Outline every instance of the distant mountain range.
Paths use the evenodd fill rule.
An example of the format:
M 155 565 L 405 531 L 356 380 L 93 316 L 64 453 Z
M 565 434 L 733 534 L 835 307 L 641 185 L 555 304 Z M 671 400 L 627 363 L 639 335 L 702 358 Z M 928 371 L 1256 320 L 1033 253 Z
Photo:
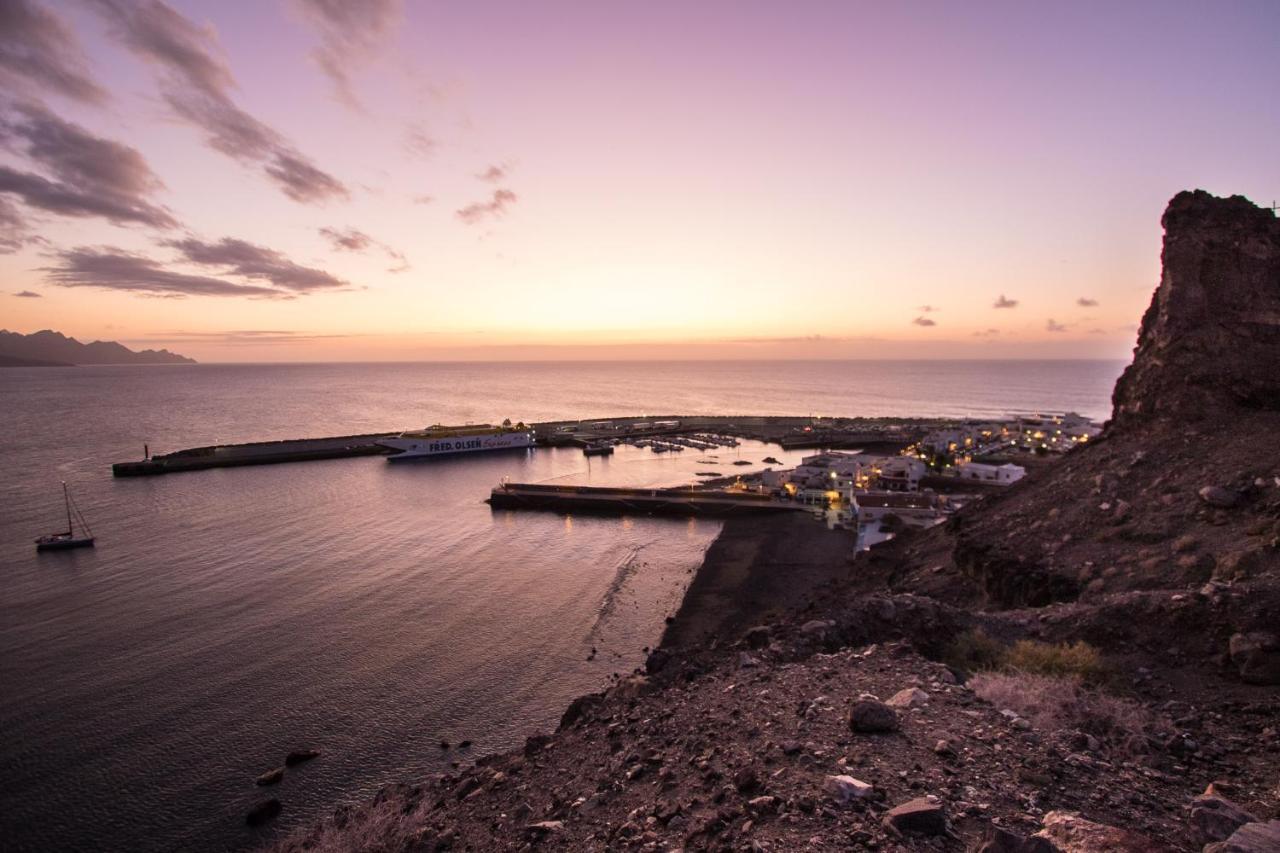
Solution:
M 135 352 L 116 342 L 96 341 L 86 344 L 57 332 L 44 330 L 27 335 L 0 329 L 0 367 L 60 366 L 126 364 L 194 364 L 195 360 L 163 349 Z

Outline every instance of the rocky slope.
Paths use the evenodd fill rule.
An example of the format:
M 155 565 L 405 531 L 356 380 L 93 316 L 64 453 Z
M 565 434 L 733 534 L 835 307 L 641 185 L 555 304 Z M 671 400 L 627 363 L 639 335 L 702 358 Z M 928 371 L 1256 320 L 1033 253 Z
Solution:
M 1143 324 L 1134 363 L 1117 385 L 1115 416 L 1102 437 L 997 496 L 972 505 L 941 528 L 899 539 L 857 559 L 839 559 L 817 544 L 792 550 L 783 539 L 801 531 L 727 529 L 646 671 L 572 705 L 557 732 L 421 785 L 387 789 L 374 804 L 340 810 L 331 821 L 280 844 L 283 849 L 981 850 L 985 853 L 1163 850 L 1250 853 L 1280 849 L 1280 481 L 1277 330 L 1280 313 L 1280 231 L 1273 216 L 1238 198 L 1218 199 L 1199 192 L 1177 195 L 1165 216 L 1164 274 Z

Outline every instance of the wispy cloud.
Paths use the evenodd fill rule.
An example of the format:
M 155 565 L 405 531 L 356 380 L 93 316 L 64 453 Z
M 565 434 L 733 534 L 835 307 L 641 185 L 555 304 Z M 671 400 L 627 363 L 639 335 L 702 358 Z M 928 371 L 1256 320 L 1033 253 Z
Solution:
M 424 159 L 429 158 L 436 153 L 438 146 L 438 141 L 418 125 L 410 125 L 407 129 L 405 135 L 405 148 L 410 154 Z
M 1050 317 L 1046 323 L 1046 331 L 1053 333 L 1059 333 L 1067 331 L 1068 327 L 1067 325 L 1059 323 Z
M 51 177 L 0 165 L 0 192 L 16 196 L 28 207 L 70 217 L 100 217 L 116 224 L 136 223 L 158 228 L 173 228 L 177 222 L 167 209 L 152 202 L 149 196 L 164 187 L 139 152 L 124 144 L 93 135 L 82 127 L 63 120 L 37 104 L 16 105 L 0 118 L 0 144 L 19 151 Z
M 1077 299 L 1077 306 L 1088 308 L 1098 306 L 1099 302 L 1095 299 L 1087 297 L 1081 297 Z
M 81 287 L 128 292 L 143 295 L 178 297 L 193 296 L 237 296 L 278 298 L 289 295 L 273 288 L 237 283 L 213 277 L 188 274 L 167 269 L 160 263 L 150 258 L 113 247 L 82 247 L 56 252 L 58 263 L 54 266 L 42 268 L 51 283 L 64 287 Z
M 29 0 L 4 0 L 0 5 L 0 90 L 11 94 L 20 92 L 30 96 L 53 93 L 82 102 L 99 104 L 107 101 L 107 93 L 93 80 L 80 44 L 63 18 L 51 10 Z
M 349 283 L 323 270 L 299 265 L 288 259 L 280 252 L 239 239 L 225 238 L 216 242 L 207 242 L 194 238 L 167 241 L 163 244 L 180 252 L 184 260 L 197 265 L 220 269 L 224 273 L 255 281 L 266 281 L 276 288 L 297 293 L 349 287 Z
M 419 194 L 412 197 L 412 202 L 417 205 L 425 205 L 433 203 L 435 200 L 435 196 L 428 194 Z
M 1018 300 L 1008 298 L 1002 293 L 993 305 L 994 308 L 1001 309 L 1009 309 L 1014 308 L 1019 304 Z
M 492 183 L 497 183 L 503 180 L 508 174 L 508 168 L 504 165 L 490 165 L 484 172 L 478 173 L 474 176 L 480 180 Z
M 919 306 L 917 310 L 918 310 L 922 313 L 926 314 L 935 312 L 941 310 L 936 307 L 929 304 Z
M 473 203 L 457 210 L 456 215 L 464 222 L 468 224 L 475 224 L 482 221 L 488 217 L 500 217 L 505 213 L 509 206 L 517 201 L 516 193 L 506 189 L 496 189 L 489 201 Z
M 932 327 L 937 325 L 936 321 L 924 316 L 918 316 L 912 320 L 912 323 L 918 326 L 927 327 Z
M 17 297 L 28 298 L 42 298 L 43 294 L 29 290 L 23 290 L 14 293 L 13 295 Z
M 215 33 L 210 28 L 197 25 L 161 0 L 88 0 L 106 18 L 111 33 L 133 53 L 158 70 L 161 96 L 178 117 L 204 131 L 208 146 L 240 162 L 257 164 L 286 196 L 301 203 L 315 203 L 349 196 L 347 188 L 336 178 L 316 166 L 280 134 L 239 107 L 231 96 L 236 86 L 234 76 L 218 52 Z
M 988 329 L 974 331 L 972 334 L 973 337 L 988 338 L 997 336 L 1000 334 L 1000 330 L 995 328 L 986 328 Z
M 387 271 L 395 273 L 407 271 L 411 267 L 403 253 L 359 230 L 351 227 L 346 228 L 320 227 L 317 232 L 329 242 L 335 251 L 364 253 L 371 249 L 378 249 L 397 263 Z
M 351 72 L 368 63 L 378 55 L 380 49 L 394 32 L 402 19 L 402 8 L 399 0 L 294 0 L 306 19 L 319 33 L 321 41 L 312 56 L 333 85 L 336 99 L 357 111 L 363 108 L 352 87 Z
M 244 345 L 286 344 L 319 340 L 325 340 L 360 337 L 356 335 L 316 333 L 301 331 L 277 330 L 231 330 L 210 332 L 178 331 L 165 332 L 134 339 L 126 339 L 128 343 L 150 344 L 165 343 L 176 344 L 196 342 L 204 342 L 217 344 Z

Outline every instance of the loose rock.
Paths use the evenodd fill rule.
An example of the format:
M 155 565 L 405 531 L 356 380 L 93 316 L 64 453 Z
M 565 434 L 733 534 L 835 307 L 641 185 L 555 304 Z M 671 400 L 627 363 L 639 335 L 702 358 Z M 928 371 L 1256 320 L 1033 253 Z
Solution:
M 927 835 L 943 835 L 946 831 L 946 816 L 942 805 L 937 801 L 927 798 L 917 798 L 901 804 L 889 810 L 882 819 L 882 824 L 885 828 L 901 833 L 917 833 Z
M 282 810 L 282 805 L 276 797 L 257 803 L 246 815 L 246 824 L 254 827 L 262 825 L 278 816 Z
M 893 708 L 881 702 L 868 699 L 856 701 L 851 707 L 849 717 L 849 725 L 851 730 L 856 733 L 887 733 L 899 731 L 899 723 L 897 715 Z

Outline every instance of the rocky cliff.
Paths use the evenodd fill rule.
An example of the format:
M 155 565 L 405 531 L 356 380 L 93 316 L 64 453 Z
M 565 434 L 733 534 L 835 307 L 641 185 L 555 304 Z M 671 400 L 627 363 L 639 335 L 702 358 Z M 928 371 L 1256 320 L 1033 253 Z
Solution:
M 1233 407 L 1280 410 L 1280 313 L 1280 222 L 1270 210 L 1260 209 L 1243 197 L 1217 198 L 1203 191 L 1182 192 L 1172 199 L 1163 215 L 1164 237 L 1161 280 L 1143 320 L 1133 362 L 1115 386 L 1113 422 L 1122 427 L 1153 417 L 1184 419 L 1224 418 Z

